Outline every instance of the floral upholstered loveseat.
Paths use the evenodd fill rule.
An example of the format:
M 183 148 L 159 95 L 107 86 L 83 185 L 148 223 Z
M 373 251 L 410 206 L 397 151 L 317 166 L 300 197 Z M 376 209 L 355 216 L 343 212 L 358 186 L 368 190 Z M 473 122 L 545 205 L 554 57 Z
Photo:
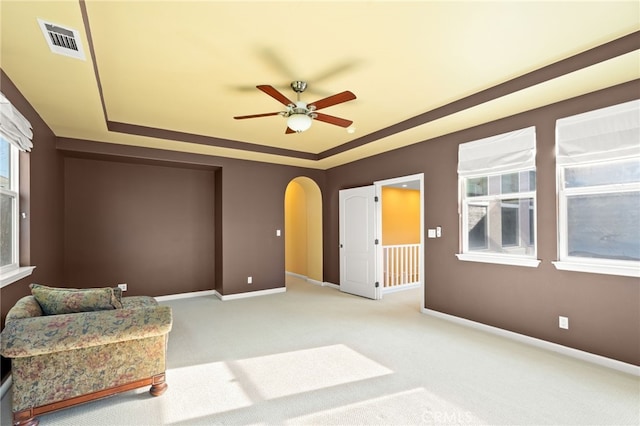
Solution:
M 145 386 L 151 386 L 150 393 L 154 396 L 160 396 L 168 388 L 165 379 L 167 338 L 172 326 L 171 307 L 159 305 L 151 296 L 122 297 L 118 288 L 84 289 L 55 288 L 31 284 L 32 295 L 22 297 L 7 314 L 1 337 L 1 355 L 12 359 L 12 373 L 13 393 L 12 408 L 14 425 L 33 426 L 38 424 L 37 415 Z

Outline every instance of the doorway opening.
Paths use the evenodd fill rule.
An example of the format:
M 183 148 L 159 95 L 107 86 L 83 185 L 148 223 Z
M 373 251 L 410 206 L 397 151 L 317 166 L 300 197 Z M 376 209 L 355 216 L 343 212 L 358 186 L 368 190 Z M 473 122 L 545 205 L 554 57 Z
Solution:
M 285 224 L 284 228 L 285 246 L 285 273 L 297 276 L 315 284 L 323 284 L 322 225 L 322 197 L 320 189 L 316 183 L 308 177 L 300 176 L 290 181 L 285 192 Z
M 376 194 L 378 198 L 377 219 L 377 233 L 380 237 L 377 263 L 378 276 L 382 294 L 419 287 L 423 281 L 423 200 L 423 174 L 419 174 L 375 182 Z
M 421 301 L 424 306 L 424 216 L 423 173 L 375 182 L 369 186 L 341 190 L 339 194 L 340 254 L 340 291 L 373 299 L 381 299 L 385 293 L 420 287 L 422 291 Z

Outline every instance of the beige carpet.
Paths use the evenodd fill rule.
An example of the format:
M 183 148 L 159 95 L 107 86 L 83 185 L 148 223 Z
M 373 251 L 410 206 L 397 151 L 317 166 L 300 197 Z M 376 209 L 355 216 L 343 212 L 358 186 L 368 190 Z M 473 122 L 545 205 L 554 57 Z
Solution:
M 166 302 L 174 311 L 174 328 L 170 335 L 167 377 L 170 389 L 161 397 L 152 398 L 146 388 L 40 417 L 41 425 L 420 425 L 470 425 L 481 424 L 504 425 L 608 425 L 640 425 L 640 382 L 639 378 L 434 318 L 419 313 L 419 289 L 387 295 L 382 301 L 373 301 L 341 293 L 333 288 L 316 286 L 288 276 L 287 293 L 223 302 L 211 296 Z M 1 425 L 10 425 L 10 391 L 2 401 Z

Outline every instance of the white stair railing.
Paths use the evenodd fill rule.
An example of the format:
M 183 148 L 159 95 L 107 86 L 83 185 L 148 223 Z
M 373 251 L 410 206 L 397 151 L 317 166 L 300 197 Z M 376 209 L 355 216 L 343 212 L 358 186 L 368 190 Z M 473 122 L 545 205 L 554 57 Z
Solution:
M 419 273 L 419 244 L 408 244 L 404 245 L 383 245 L 383 290 L 392 289 L 398 289 L 402 287 L 418 284 L 420 280 Z

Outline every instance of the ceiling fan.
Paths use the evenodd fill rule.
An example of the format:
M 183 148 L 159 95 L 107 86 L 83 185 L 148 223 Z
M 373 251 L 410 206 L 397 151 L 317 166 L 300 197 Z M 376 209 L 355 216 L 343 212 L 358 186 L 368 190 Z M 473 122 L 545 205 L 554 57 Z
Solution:
M 346 128 L 350 126 L 353 122 L 352 121 L 318 112 L 318 110 L 341 103 L 356 99 L 356 97 L 351 91 L 345 91 L 322 99 L 308 104 L 300 100 L 300 93 L 304 92 L 307 87 L 307 83 L 302 81 L 293 81 L 290 86 L 297 94 L 297 101 L 293 102 L 273 87 L 269 85 L 259 85 L 255 87 L 272 97 L 287 107 L 284 111 L 233 117 L 236 119 L 244 119 L 280 115 L 287 118 L 287 125 L 286 134 L 303 132 L 310 127 L 313 119 Z

